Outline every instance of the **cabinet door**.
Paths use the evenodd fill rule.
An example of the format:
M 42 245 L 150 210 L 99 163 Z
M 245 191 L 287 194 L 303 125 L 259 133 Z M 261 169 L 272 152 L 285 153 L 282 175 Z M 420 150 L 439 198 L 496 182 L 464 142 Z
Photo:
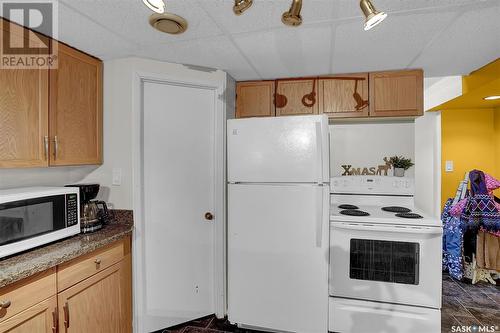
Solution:
M 395 71 L 370 73 L 370 116 L 390 117 L 397 116 L 419 116 L 423 115 L 423 70 L 411 70 L 409 71 Z
M 57 298 L 54 294 L 54 296 L 41 302 L 1 323 L 0 321 L 0 332 L 5 333 L 31 333 L 35 332 L 40 333 L 44 332 L 51 333 L 56 332 L 57 324 Z
M 320 80 L 319 85 L 319 97 L 320 103 L 318 112 L 326 114 L 331 118 L 368 117 L 369 113 L 368 92 L 368 73 L 360 73 L 358 74 L 336 75 Z
M 52 143 L 51 148 L 50 165 L 69 165 L 102 164 L 102 62 L 97 59 L 62 44 L 58 43 L 58 68 L 50 71 L 50 135 Z
M 48 75 L 48 71 L 40 69 L 0 69 L 0 167 L 4 168 L 15 167 L 42 167 L 48 165 Z M 10 33 L 12 43 L 24 43 L 24 28 L 13 24 L 3 26 L 4 21 L 0 19 L 0 43 L 3 43 L 6 33 Z M 32 33 L 28 38 L 30 43 L 39 42 Z
M 106 269 L 62 292 L 58 294 L 59 314 L 59 324 L 60 332 L 100 332 L 104 333 L 109 332 L 126 332 L 130 331 L 130 318 L 128 318 L 129 312 L 125 311 L 125 304 L 131 304 L 126 300 L 127 296 L 126 286 L 124 282 L 127 273 L 125 269 L 125 262 L 120 262 Z
M 303 80 L 295 80 L 279 81 L 277 84 L 277 94 L 282 95 L 286 97 L 286 105 L 280 108 L 276 107 L 276 116 L 293 115 L 305 115 L 318 114 L 318 94 L 317 80 L 311 79 L 305 79 Z M 309 98 L 304 99 L 304 97 L 312 93 L 314 89 L 315 95 L 315 101 Z M 312 106 L 307 106 L 302 102 L 313 104 Z
M 273 101 L 274 95 L 274 82 L 270 81 L 259 81 L 257 82 L 245 82 L 237 83 L 236 112 L 236 118 L 259 117 L 267 117 L 275 115 L 274 105 Z

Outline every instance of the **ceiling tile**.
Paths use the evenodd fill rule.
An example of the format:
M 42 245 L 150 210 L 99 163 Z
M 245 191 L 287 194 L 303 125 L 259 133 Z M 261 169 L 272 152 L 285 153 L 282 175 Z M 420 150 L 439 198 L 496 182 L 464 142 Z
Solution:
M 419 53 L 432 39 L 434 35 L 448 25 L 456 14 L 452 12 L 444 13 L 417 14 L 407 15 L 390 15 L 383 23 L 369 31 L 363 31 L 363 21 L 357 20 L 341 24 L 335 29 L 335 44 L 332 61 L 332 68 L 334 73 L 347 73 L 351 72 L 406 68 Z
M 137 56 L 177 63 L 201 66 L 210 67 L 225 70 L 237 80 L 252 79 L 260 79 L 258 75 L 240 54 L 229 38 L 222 36 L 190 41 L 183 41 L 165 44 L 159 44 L 153 48 L 148 48 L 137 52 Z
M 376 9 L 390 13 L 405 11 L 423 11 L 434 12 L 437 10 L 444 9 L 452 7 L 468 5 L 476 5 L 480 2 L 492 2 L 498 0 L 371 0 Z M 332 19 L 339 19 L 353 17 L 362 17 L 362 13 L 359 6 L 359 1 L 355 0 L 339 0 L 335 2 L 335 10 Z
M 182 16 L 187 20 L 189 25 L 187 31 L 180 35 L 170 35 L 157 31 L 150 26 L 148 21 L 149 17 L 153 12 L 144 5 L 141 0 L 82 0 L 78 1 L 70 0 L 64 0 L 67 5 L 95 21 L 100 23 L 104 27 L 115 32 L 124 38 L 132 42 L 145 46 L 160 43 L 166 43 L 174 41 L 186 40 L 216 36 L 223 34 L 211 19 L 207 17 L 206 12 L 198 4 L 196 0 L 171 0 L 165 1 L 167 5 L 167 11 Z
M 251 63 L 255 66 L 262 77 L 267 79 L 296 76 L 309 76 L 329 73 L 329 65 L 331 42 L 331 26 L 327 26 L 290 28 L 286 27 L 279 30 L 275 30 L 267 32 L 243 34 L 235 36 L 235 41 L 245 55 L 249 58 Z
M 415 67 L 423 67 L 433 76 L 441 76 L 453 74 L 467 74 L 476 69 L 483 66 L 499 57 L 500 57 L 500 20 L 498 19 L 500 15 L 500 2 L 497 6 L 490 8 L 486 8 L 465 12 L 442 34 L 437 38 L 433 42 L 415 62 Z
M 254 0 L 252 6 L 241 15 L 238 16 L 233 13 L 232 8 L 234 1 L 222 0 L 199 0 L 199 2 L 214 19 L 226 30 L 231 33 L 237 33 L 255 31 L 261 31 L 283 27 L 281 20 L 282 14 L 290 8 L 291 0 L 277 0 L 273 1 L 265 0 Z M 319 22 L 331 19 L 335 5 L 335 1 L 329 0 L 308 0 L 303 3 L 301 15 L 303 19 L 304 24 Z
M 59 10 L 58 21 L 59 26 L 58 33 L 58 39 L 76 48 L 103 59 L 123 57 L 131 54 L 135 48 L 134 44 L 122 38 L 118 35 L 105 29 L 100 25 L 89 19 L 73 11 L 62 3 L 59 3 Z

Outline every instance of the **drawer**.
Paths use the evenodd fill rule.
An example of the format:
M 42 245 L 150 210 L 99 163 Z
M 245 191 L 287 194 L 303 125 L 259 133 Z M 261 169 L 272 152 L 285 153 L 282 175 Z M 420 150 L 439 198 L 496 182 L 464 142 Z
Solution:
M 11 302 L 9 307 L 0 309 L 0 323 L 11 317 L 31 307 L 52 296 L 56 295 L 56 276 L 55 267 L 46 271 L 0 289 L 0 303 Z
M 80 257 L 69 262 L 58 266 L 57 277 L 57 284 L 58 292 L 64 290 L 120 261 L 124 258 L 125 254 L 129 251 L 129 240 L 128 238 L 112 244 L 106 247 Z

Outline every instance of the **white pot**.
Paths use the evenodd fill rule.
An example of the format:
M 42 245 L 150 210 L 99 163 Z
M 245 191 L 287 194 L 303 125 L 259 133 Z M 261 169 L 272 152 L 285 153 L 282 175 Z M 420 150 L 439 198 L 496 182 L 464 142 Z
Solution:
M 394 176 L 397 177 L 404 177 L 405 171 L 405 169 L 403 168 L 394 168 Z

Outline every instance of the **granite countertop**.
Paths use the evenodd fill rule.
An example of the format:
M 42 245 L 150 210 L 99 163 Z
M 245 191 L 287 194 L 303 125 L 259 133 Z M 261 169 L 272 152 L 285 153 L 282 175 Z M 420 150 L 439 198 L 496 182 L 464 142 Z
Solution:
M 0 260 L 0 288 L 56 266 L 88 253 L 119 240 L 131 234 L 133 229 L 133 216 L 132 211 L 119 210 L 115 210 L 114 218 L 112 222 L 105 226 L 101 230 L 88 234 L 81 234 L 31 250 L 15 255 Z

